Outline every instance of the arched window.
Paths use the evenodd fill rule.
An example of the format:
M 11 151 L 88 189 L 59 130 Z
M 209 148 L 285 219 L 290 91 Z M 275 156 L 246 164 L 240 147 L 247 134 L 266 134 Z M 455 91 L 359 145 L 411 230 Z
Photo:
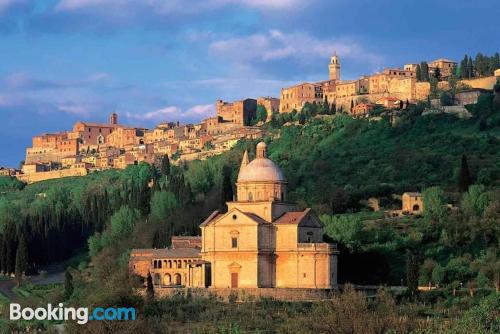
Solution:
M 167 274 L 164 275 L 163 284 L 166 285 L 171 285 L 172 283 L 171 279 L 171 275 L 167 273 Z
M 174 274 L 174 284 L 176 285 L 180 285 L 182 284 L 181 279 L 181 275 L 179 273 L 175 273 L 177 274 Z
M 420 209 L 419 205 L 417 204 L 416 203 L 413 207 L 413 211 L 419 211 Z

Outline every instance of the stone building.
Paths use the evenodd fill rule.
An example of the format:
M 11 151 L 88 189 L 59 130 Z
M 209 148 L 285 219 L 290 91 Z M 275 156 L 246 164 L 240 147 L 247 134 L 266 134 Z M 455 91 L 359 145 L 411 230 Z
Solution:
M 369 103 L 360 103 L 356 105 L 351 109 L 351 115 L 355 117 L 360 117 L 365 116 L 369 114 L 371 110 L 373 110 L 375 106 L 375 104 Z
M 254 99 L 244 99 L 244 100 L 232 102 L 225 102 L 221 100 L 217 100 L 216 105 L 216 110 L 217 116 L 220 116 L 224 121 L 231 122 L 239 126 L 246 126 L 250 125 L 251 120 L 256 117 L 256 113 L 257 101 Z
M 455 96 L 455 105 L 464 106 L 470 104 L 476 104 L 479 97 L 481 95 L 485 93 L 490 92 L 490 90 L 483 89 L 479 88 L 473 88 L 471 89 L 463 90 L 456 93 Z
M 448 59 L 442 58 L 440 58 L 429 63 L 429 72 L 431 75 L 435 75 L 436 71 L 438 68 L 442 79 L 446 79 L 447 78 L 452 74 L 455 69 L 457 65 L 457 62 Z
M 287 182 L 282 172 L 267 156 L 267 146 L 262 142 L 257 145 L 257 157 L 250 162 L 246 151 L 243 158 L 236 185 L 237 192 L 235 201 L 227 203 L 228 211 L 224 213 L 214 211 L 201 225 L 201 249 L 193 248 L 179 250 L 179 244 L 196 246 L 196 242 L 176 241 L 173 249 L 155 250 L 133 250 L 129 262 L 130 271 L 144 277 L 150 272 L 155 277 L 154 282 L 160 285 L 171 284 L 173 275 L 179 274 L 173 283 L 191 287 L 232 288 L 290 288 L 329 289 L 337 286 L 337 251 L 334 245 L 323 242 L 323 225 L 310 209 L 298 210 L 294 205 L 287 202 Z
M 413 214 L 418 215 L 422 213 L 423 211 L 423 199 L 421 193 L 415 192 L 405 192 L 402 196 L 402 209 L 403 213 L 408 214 Z
M 280 104 L 280 113 L 286 113 L 290 112 L 294 110 L 300 111 L 305 103 L 321 103 L 323 100 L 323 91 L 321 83 L 303 83 L 290 87 L 281 89 Z
M 261 105 L 265 108 L 269 119 L 272 114 L 272 113 L 279 112 L 280 103 L 280 99 L 279 98 L 269 97 L 259 97 L 257 100 L 257 105 Z
M 331 80 L 340 81 L 341 77 L 341 66 L 339 58 L 336 53 L 331 57 L 329 67 L 329 79 Z

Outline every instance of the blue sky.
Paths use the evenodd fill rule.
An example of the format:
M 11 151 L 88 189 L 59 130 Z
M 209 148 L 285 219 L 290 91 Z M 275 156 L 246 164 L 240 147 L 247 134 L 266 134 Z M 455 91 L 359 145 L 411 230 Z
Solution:
M 108 113 L 118 112 L 122 123 L 150 127 L 161 121 L 195 122 L 214 113 L 214 101 L 219 98 L 229 100 L 266 95 L 278 96 L 280 88 L 301 81 L 326 79 L 329 55 L 335 51 L 341 56 L 343 79 L 350 79 L 391 66 L 443 57 L 460 60 L 465 53 L 475 55 L 478 51 L 489 55 L 500 50 L 498 19 L 500 10 L 497 0 L 356 0 L 47 0 L 0 0 L 0 121 L 3 129 L 0 133 L 0 166 L 17 166 L 33 134 L 69 129 L 76 120 L 106 121 Z

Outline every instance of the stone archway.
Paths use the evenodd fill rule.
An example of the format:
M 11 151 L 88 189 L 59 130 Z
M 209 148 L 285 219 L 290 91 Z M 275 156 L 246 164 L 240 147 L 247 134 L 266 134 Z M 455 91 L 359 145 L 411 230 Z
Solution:
M 171 275 L 167 273 L 166 273 L 163 278 L 163 285 L 171 285 L 172 283 Z
M 416 205 L 413 205 L 413 211 L 419 211 L 420 210 L 420 206 L 418 204 L 414 204 Z
M 182 279 L 180 274 L 179 273 L 175 273 L 173 277 L 174 277 L 174 284 L 177 285 L 181 285 L 182 283 Z

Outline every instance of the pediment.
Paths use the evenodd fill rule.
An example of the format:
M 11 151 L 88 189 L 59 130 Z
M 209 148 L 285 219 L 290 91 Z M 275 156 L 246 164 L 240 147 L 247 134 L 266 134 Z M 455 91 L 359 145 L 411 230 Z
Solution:
M 246 225 L 258 225 L 261 223 L 260 218 L 246 213 L 236 208 L 234 208 L 222 215 L 211 222 L 210 225 L 230 226 L 233 225 L 237 226 Z

